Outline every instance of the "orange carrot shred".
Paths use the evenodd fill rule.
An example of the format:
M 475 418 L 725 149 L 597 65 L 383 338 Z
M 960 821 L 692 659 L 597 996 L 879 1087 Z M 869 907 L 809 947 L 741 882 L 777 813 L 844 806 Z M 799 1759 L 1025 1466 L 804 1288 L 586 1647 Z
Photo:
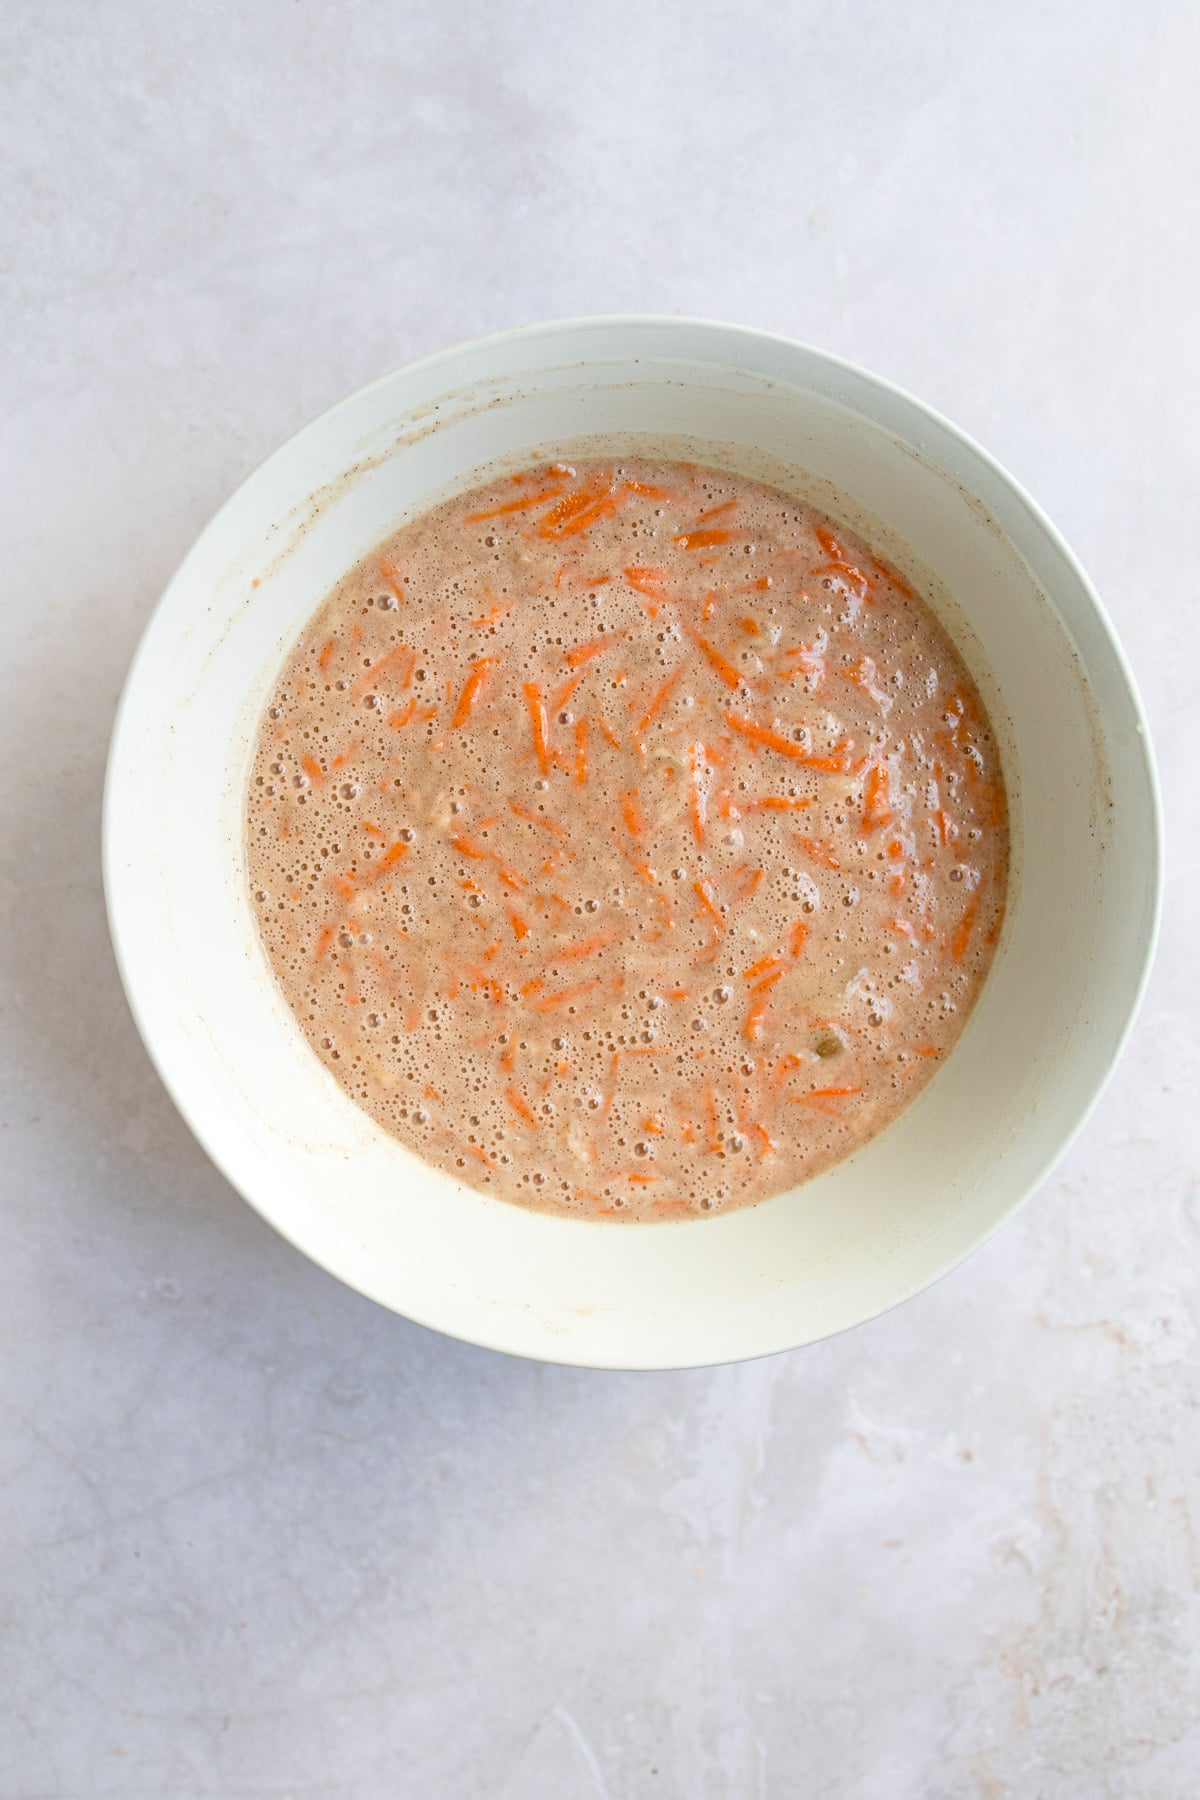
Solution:
M 698 633 L 693 633 L 693 639 L 711 666 L 727 687 L 735 689 L 742 685 L 743 677 L 739 672 L 711 643 Z
M 693 888 L 701 902 L 703 908 L 711 917 L 719 928 L 724 929 L 724 921 L 722 915 L 715 904 L 711 889 L 708 883 L 702 880 L 695 880 L 693 884 Z
M 742 971 L 743 978 L 751 979 L 776 965 L 776 957 L 772 954 L 768 954 Z
M 515 602 L 497 602 L 487 613 L 471 621 L 472 628 L 478 629 L 492 626 L 497 623 L 512 610 Z
M 744 811 L 771 810 L 783 811 L 805 809 L 813 804 L 811 797 L 801 797 L 768 795 L 740 803 Z
M 518 941 L 522 940 L 528 933 L 530 928 L 523 916 L 514 909 L 508 909 L 506 915 Z
M 621 746 L 618 737 L 606 721 L 599 717 L 595 721 L 599 730 L 613 748 L 619 750 Z
M 829 756 L 819 756 L 803 749 L 801 745 L 771 728 L 766 727 L 743 715 L 727 712 L 724 718 L 731 729 L 753 741 L 815 769 L 835 773 L 846 773 L 846 757 L 853 745 L 846 739 Z
M 645 713 L 637 726 L 637 733 L 639 737 L 662 709 L 683 672 L 682 662 L 671 673 L 652 696 Z
M 587 939 L 565 947 L 554 947 L 549 954 L 548 961 L 551 966 L 574 960 L 581 960 L 598 952 L 616 940 L 621 935 L 620 928 L 610 928 Z
M 979 901 L 978 894 L 973 894 L 969 900 L 958 924 L 951 935 L 949 948 L 953 961 L 960 962 L 965 955 L 978 912 Z
M 380 564 L 380 571 L 381 577 L 388 585 L 399 602 L 405 602 L 401 576 L 389 559 L 383 557 Z M 356 630 L 361 630 L 356 625 Z
M 580 670 L 568 679 L 549 701 L 549 710 L 557 712 L 566 706 L 583 679 L 584 671 Z
M 895 816 L 889 804 L 889 771 L 886 763 L 876 762 L 868 770 L 864 786 L 863 821 L 864 830 L 869 832 L 892 823 Z
M 743 1028 L 743 1035 L 749 1040 L 754 1041 L 762 1036 L 762 1023 L 770 997 L 765 993 L 759 993 L 752 1002 L 748 1010 Z
M 331 638 L 323 646 L 318 657 L 318 666 L 323 671 L 327 670 L 335 648 L 335 640 Z
M 734 534 L 726 529 L 702 529 L 698 531 L 676 535 L 673 541 L 682 549 L 700 549 L 725 544 Z
M 481 860 L 487 860 L 490 853 L 464 834 L 458 834 L 451 837 L 451 842 L 453 846 L 460 854 L 472 859 Z
M 398 665 L 404 665 L 404 671 L 398 683 L 402 691 L 409 688 L 417 653 L 407 645 L 401 644 L 395 646 L 370 667 L 359 675 L 351 689 L 352 695 L 356 698 L 376 686 L 382 675 Z
M 623 638 L 624 632 L 611 632 L 579 645 L 565 655 L 564 659 L 570 668 L 577 668 L 605 652 Z
M 590 992 L 601 984 L 598 977 L 541 997 L 534 1001 L 534 1009 L 539 1012 L 550 1011 Z
M 534 748 L 542 774 L 548 774 L 550 759 L 546 710 L 538 683 L 530 682 L 524 684 L 524 692 L 529 713 Z
M 301 758 L 301 767 L 314 785 L 319 785 L 325 778 L 324 773 L 316 759 L 309 754 Z
M 707 819 L 707 796 L 702 783 L 702 772 L 705 762 L 704 746 L 693 742 L 689 747 L 689 758 L 691 782 L 690 795 L 690 812 L 694 837 L 699 845 L 704 843 Z
M 505 1099 L 514 1112 L 520 1117 L 536 1129 L 539 1124 L 537 1116 L 522 1095 L 516 1090 L 510 1087 L 505 1093 Z
M 514 815 L 528 822 L 538 825 L 561 838 L 569 837 L 568 831 L 558 823 L 522 806 L 514 800 L 510 802 L 510 809 Z
M 661 600 L 665 597 L 662 584 L 668 579 L 666 572 L 660 568 L 638 565 L 632 565 L 622 570 L 626 581 L 639 592 L 645 596 L 654 600 Z
M 588 721 L 585 717 L 577 720 L 575 726 L 575 734 L 576 754 L 574 778 L 576 785 L 585 785 L 588 777 Z
M 525 495 L 506 503 L 466 516 L 463 521 L 464 524 L 473 524 L 531 509 L 539 505 L 545 500 L 554 498 L 563 492 L 564 481 L 560 479 L 531 494 Z
M 841 864 L 836 855 L 832 844 L 819 841 L 796 833 L 794 840 L 803 853 L 816 863 L 834 870 L 840 870 Z
M 452 721 L 452 728 L 460 728 L 465 724 L 478 703 L 488 673 L 496 664 L 496 658 L 481 658 L 474 662 L 463 686 Z
M 335 934 L 335 927 L 330 923 L 326 923 L 319 934 L 313 952 L 314 960 L 321 960 L 332 944 Z
M 735 497 L 706 509 L 697 514 L 697 522 L 703 523 L 737 508 L 740 503 Z
M 620 793 L 619 799 L 622 815 L 629 832 L 636 842 L 640 842 L 645 833 L 645 821 L 640 809 L 636 789 Z

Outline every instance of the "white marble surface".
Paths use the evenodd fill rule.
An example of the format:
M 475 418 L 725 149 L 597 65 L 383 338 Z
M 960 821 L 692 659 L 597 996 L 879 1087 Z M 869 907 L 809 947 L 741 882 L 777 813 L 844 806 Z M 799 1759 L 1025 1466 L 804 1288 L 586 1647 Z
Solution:
M 1197 626 L 1195 552 L 1200 436 L 1196 429 L 1200 19 L 1191 1 L 768 6 L 279 0 L 178 6 L 11 1 L 1 25 L 4 323 L 0 362 L 4 537 L 0 671 L 0 1179 L 5 1253 L 0 1264 L 0 1794 L 7 1800 L 651 1800 L 1173 1800 L 1200 1792 L 1197 1080 Z M 315 411 L 390 366 L 464 336 L 527 319 L 607 309 L 705 313 L 795 334 L 861 361 L 926 397 L 984 440 L 1039 496 L 1093 571 L 1132 656 L 1158 739 L 1172 847 L 1164 943 L 1140 1025 L 1106 1098 L 1073 1152 L 1016 1224 L 939 1288 L 880 1322 L 809 1352 L 717 1372 L 627 1377 L 528 1366 L 435 1338 L 339 1288 L 271 1234 L 208 1166 L 161 1090 L 126 1013 L 107 944 L 97 865 L 101 763 L 120 680 L 153 600 L 192 537 L 246 469 Z

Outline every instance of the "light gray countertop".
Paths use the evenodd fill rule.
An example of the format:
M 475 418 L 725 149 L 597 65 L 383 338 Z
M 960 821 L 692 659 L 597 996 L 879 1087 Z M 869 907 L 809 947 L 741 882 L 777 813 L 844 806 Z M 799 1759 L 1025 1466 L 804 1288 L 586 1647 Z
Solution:
M 1197 348 L 1200 16 L 1191 4 L 712 6 L 277 0 L 180 6 L 13 2 L 0 26 L 6 302 L 0 365 L 4 540 L 0 697 L 0 1167 L 5 1255 L 0 1263 L 0 1792 L 6 1800 L 811 1800 L 1189 1800 L 1200 1790 L 1198 1004 Z M 1134 663 L 1161 756 L 1171 848 L 1163 945 L 1139 1027 L 1105 1098 L 1070 1155 L 1014 1225 L 940 1286 L 880 1322 L 806 1352 L 711 1372 L 630 1377 L 532 1366 L 447 1342 L 376 1309 L 299 1258 L 227 1188 L 179 1122 L 129 1022 L 108 946 L 97 865 L 102 761 L 120 681 L 153 601 L 195 534 L 243 473 L 309 416 L 384 369 L 463 337 L 533 318 L 623 309 L 705 314 L 793 334 L 864 363 L 946 411 L 1031 487 L 1094 574 Z

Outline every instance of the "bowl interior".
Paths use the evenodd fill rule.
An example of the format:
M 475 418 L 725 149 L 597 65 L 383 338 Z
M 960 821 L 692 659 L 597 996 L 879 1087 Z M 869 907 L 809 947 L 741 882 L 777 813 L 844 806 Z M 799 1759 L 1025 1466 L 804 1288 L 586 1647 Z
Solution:
M 951 428 L 888 386 L 808 349 L 729 328 L 665 320 L 611 320 L 532 328 L 428 360 L 357 394 L 291 440 L 252 476 L 205 531 L 163 598 L 136 657 L 114 735 L 105 818 L 106 879 L 114 940 L 135 1015 L 161 1073 L 197 1135 L 239 1190 L 296 1245 L 361 1291 L 417 1320 L 497 1348 L 565 1361 L 646 1368 L 711 1362 L 795 1346 L 872 1316 L 935 1278 L 980 1242 L 1023 1199 L 1071 1137 L 1108 1074 L 1136 1005 L 1154 933 L 1159 845 L 1153 775 L 1135 694 L 1105 618 L 1064 545 L 1007 476 Z M 278 992 L 258 941 L 243 874 L 243 795 L 257 719 L 286 650 L 337 576 L 407 518 L 489 471 L 584 445 L 683 453 L 800 491 L 873 538 L 900 566 L 924 575 L 984 694 L 1001 742 L 1013 813 L 1013 868 L 1005 929 L 987 985 L 955 1053 L 911 1107 L 857 1155 L 789 1195 L 721 1218 L 639 1227 L 542 1217 L 475 1193 L 422 1164 L 362 1115 L 312 1055 Z

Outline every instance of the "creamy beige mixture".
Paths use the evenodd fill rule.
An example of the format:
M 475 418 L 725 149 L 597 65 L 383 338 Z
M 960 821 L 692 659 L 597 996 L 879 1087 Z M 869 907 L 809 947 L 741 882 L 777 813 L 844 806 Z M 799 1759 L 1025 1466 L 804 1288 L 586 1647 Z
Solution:
M 505 1200 L 590 1216 L 659 1219 L 742 1206 L 789 1187 L 857 1148 L 906 1106 L 950 1049 L 981 986 L 1001 923 L 1006 879 L 1006 806 L 997 751 L 979 696 L 947 635 L 909 585 L 843 527 L 767 486 L 691 464 L 541 466 L 449 502 L 407 526 L 335 587 L 288 658 L 261 726 L 247 806 L 249 876 L 264 945 L 280 984 L 316 1054 L 378 1123 L 434 1165 Z

